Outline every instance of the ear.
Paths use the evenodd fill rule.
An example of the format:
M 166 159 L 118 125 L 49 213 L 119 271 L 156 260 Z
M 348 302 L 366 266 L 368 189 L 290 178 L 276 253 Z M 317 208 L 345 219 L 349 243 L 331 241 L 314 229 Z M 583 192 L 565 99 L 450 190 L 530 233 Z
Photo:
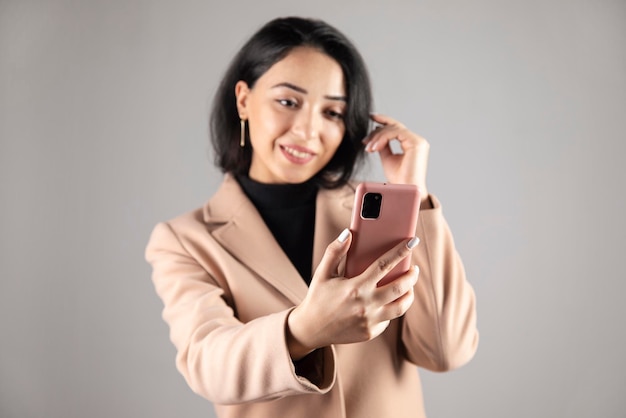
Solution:
M 245 120 L 248 119 L 247 101 L 250 91 L 248 84 L 244 81 L 241 80 L 236 83 L 235 88 L 236 103 L 239 115 L 240 118 Z

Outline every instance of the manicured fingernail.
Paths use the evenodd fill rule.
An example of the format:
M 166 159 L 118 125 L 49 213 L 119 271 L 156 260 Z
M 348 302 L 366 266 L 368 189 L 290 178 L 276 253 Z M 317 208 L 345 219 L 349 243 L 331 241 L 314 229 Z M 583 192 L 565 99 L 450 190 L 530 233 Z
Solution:
M 413 237 L 407 244 L 407 247 L 410 249 L 412 249 L 418 245 L 420 241 L 421 240 L 417 237 Z
M 338 237 L 337 240 L 341 243 L 345 242 L 348 237 L 350 233 L 349 229 L 345 228 Z

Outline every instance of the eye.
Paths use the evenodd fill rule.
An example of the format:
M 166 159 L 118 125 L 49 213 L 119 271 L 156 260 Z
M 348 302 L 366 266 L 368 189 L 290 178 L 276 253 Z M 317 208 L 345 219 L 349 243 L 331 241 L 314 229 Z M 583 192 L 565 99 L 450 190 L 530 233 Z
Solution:
M 326 113 L 331 119 L 342 120 L 344 119 L 344 114 L 341 112 L 340 112 L 333 110 L 328 110 Z
M 297 102 L 295 100 L 289 99 L 278 99 L 277 101 L 281 106 L 292 108 L 297 106 Z

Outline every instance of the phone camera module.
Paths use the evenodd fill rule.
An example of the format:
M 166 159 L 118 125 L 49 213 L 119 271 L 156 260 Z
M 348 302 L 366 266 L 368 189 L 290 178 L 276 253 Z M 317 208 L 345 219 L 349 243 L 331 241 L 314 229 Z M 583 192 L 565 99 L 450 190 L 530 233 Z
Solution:
M 382 195 L 379 193 L 375 193 L 371 192 L 365 194 L 363 198 L 363 202 L 362 206 L 361 213 L 362 218 L 367 219 L 375 219 L 379 217 L 380 213 L 381 206 L 382 200 Z

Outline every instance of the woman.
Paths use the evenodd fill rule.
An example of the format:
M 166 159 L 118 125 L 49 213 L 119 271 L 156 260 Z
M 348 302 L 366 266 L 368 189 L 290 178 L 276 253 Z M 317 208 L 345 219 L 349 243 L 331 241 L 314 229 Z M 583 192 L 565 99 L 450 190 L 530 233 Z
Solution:
M 170 336 L 178 351 L 176 365 L 194 391 L 212 401 L 219 417 L 423 417 L 424 413 L 420 382 L 415 365 L 439 372 L 461 366 L 472 358 L 478 341 L 473 291 L 467 280 L 437 199 L 428 194 L 425 181 L 429 144 L 391 117 L 370 114 L 371 93 L 366 70 L 359 53 L 341 33 L 322 21 L 289 18 L 270 21 L 253 36 L 234 59 L 216 94 L 211 124 L 217 163 L 226 174 L 222 186 L 204 207 L 155 227 L 145 255 L 153 267 L 153 281 L 164 304 L 163 316 L 171 328 Z M 348 182 L 365 153 L 379 153 L 388 182 L 416 184 L 423 195 L 416 237 L 390 249 L 359 277 L 341 278 L 342 262 L 352 239 L 348 227 L 355 186 Z M 386 286 L 375 285 L 390 268 L 409 255 L 416 267 Z M 404 153 L 390 153 L 388 142 L 397 138 Z M 370 119 L 379 126 L 368 134 Z

